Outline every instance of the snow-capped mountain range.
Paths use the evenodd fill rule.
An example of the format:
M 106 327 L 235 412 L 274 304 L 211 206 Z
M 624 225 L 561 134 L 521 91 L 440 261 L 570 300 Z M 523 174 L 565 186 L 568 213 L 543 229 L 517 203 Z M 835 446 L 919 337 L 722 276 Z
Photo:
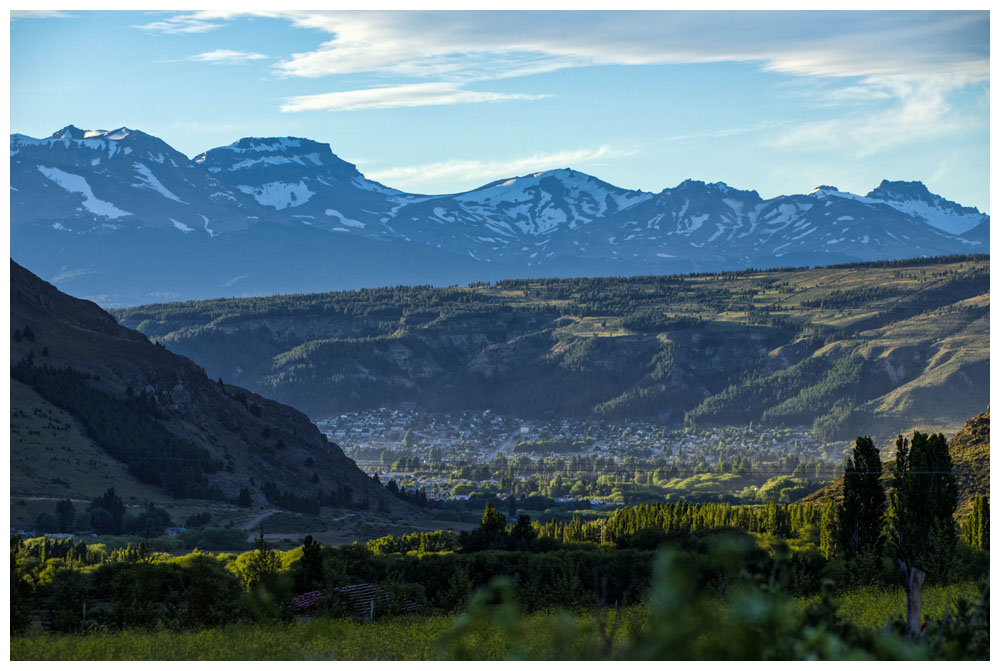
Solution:
M 809 193 L 763 199 L 755 192 L 691 179 L 657 193 L 620 188 L 569 168 L 501 179 L 465 193 L 430 195 L 404 193 L 363 177 L 356 167 L 333 154 L 329 145 L 302 138 L 245 138 L 190 159 L 157 138 L 136 130 L 85 131 L 69 126 L 44 139 L 11 135 L 12 256 L 63 290 L 110 305 L 170 299 L 336 289 L 393 284 L 450 284 L 509 277 L 658 274 L 689 271 L 822 264 L 960 253 L 989 253 L 989 216 L 930 193 L 921 182 L 883 182 L 863 197 L 822 185 Z

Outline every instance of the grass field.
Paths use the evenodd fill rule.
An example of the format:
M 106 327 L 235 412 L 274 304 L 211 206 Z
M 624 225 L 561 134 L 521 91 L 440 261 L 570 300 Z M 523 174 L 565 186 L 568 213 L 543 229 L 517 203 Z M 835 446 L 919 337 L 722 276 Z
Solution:
M 342 619 L 319 618 L 286 624 L 239 625 L 195 631 L 150 631 L 100 632 L 85 636 L 45 634 L 11 638 L 10 659 L 15 660 L 408 660 L 455 659 L 581 659 L 596 658 L 615 651 L 644 624 L 647 614 L 645 607 L 637 606 L 609 614 L 607 643 L 598 635 L 598 625 L 592 613 L 577 615 L 539 613 L 520 618 L 513 614 L 500 612 L 492 626 L 460 615 L 385 619 L 372 624 Z M 902 589 L 883 590 L 864 588 L 843 593 L 836 601 L 843 617 L 866 629 L 882 630 L 888 620 L 902 617 L 906 599 Z M 958 596 L 973 600 L 978 596 L 975 584 L 965 583 L 944 587 L 928 587 L 924 594 L 924 614 L 929 620 L 944 616 Z M 818 597 L 794 600 L 794 608 L 803 610 Z M 718 638 L 718 632 L 703 632 L 703 636 Z

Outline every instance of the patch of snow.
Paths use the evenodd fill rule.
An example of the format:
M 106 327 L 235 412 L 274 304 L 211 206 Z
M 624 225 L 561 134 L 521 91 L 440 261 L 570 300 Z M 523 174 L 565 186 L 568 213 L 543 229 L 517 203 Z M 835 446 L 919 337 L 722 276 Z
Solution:
M 38 165 L 37 169 L 47 178 L 65 190 L 74 193 L 78 193 L 84 196 L 83 207 L 94 214 L 113 219 L 133 214 L 123 210 L 106 201 L 100 200 L 94 195 L 90 186 L 85 179 L 81 176 L 65 172 L 57 168 Z
M 91 166 L 95 166 L 99 165 L 101 161 L 100 157 L 96 158 L 91 161 Z
M 183 223 L 172 218 L 169 219 L 177 229 L 185 233 L 192 232 L 194 229 L 188 226 Z
M 689 217 L 689 224 L 687 228 L 682 230 L 681 232 L 691 233 L 697 230 L 708 220 L 709 216 L 708 214 Z
M 949 211 L 932 205 L 923 201 L 914 200 L 912 201 L 883 201 L 888 205 L 903 213 L 921 220 L 933 227 L 953 235 L 961 234 L 973 228 L 988 217 L 978 212 L 972 212 L 960 213 L 956 211 Z
M 238 185 L 238 189 L 245 194 L 252 195 L 259 204 L 280 210 L 290 207 L 300 206 L 308 201 L 314 193 L 302 182 L 290 183 L 276 181 L 262 184 L 258 186 Z
M 65 227 L 60 223 L 58 222 L 51 225 L 51 228 L 62 231 L 69 231 L 71 230 Z
M 656 255 L 657 257 L 666 258 L 676 258 L 676 256 L 671 254 L 661 253 L 657 253 Z
M 797 240 L 801 239 L 810 234 L 816 231 L 818 227 L 814 227 L 803 232 L 798 235 L 791 237 L 790 240 Z
M 447 214 L 447 210 L 442 207 L 434 207 L 433 210 L 433 215 L 438 218 L 444 221 L 449 222 L 454 222 L 454 218 Z
M 141 182 L 130 186 L 137 188 L 146 188 L 151 189 L 159 193 L 166 198 L 180 203 L 187 204 L 166 188 L 152 173 L 150 169 L 142 163 L 136 162 L 133 167 L 139 175 Z
M 252 167 L 259 164 L 274 165 L 282 165 L 294 162 L 300 165 L 304 165 L 302 161 L 297 157 L 280 156 L 265 156 L 257 158 L 248 158 L 231 165 L 227 170 L 234 171 Z
M 744 204 L 740 201 L 734 199 L 728 198 L 723 198 L 721 201 L 737 214 L 742 213 L 743 207 Z M 724 191 L 725 193 L 729 191 Z
M 216 234 L 213 229 L 210 229 L 208 225 L 209 219 L 206 215 L 198 214 L 204 221 L 204 228 L 206 232 L 210 235 L 210 238 L 215 238 Z
M 301 146 L 301 142 L 298 138 L 284 137 L 282 138 L 250 138 L 246 139 L 249 146 L 243 147 L 237 146 L 242 140 L 220 149 L 231 151 L 235 153 L 282 151 L 292 148 L 297 148 Z
M 347 226 L 364 229 L 366 225 L 362 222 L 348 218 L 343 215 L 338 211 L 333 209 L 326 209 L 325 214 L 339 219 L 341 223 Z

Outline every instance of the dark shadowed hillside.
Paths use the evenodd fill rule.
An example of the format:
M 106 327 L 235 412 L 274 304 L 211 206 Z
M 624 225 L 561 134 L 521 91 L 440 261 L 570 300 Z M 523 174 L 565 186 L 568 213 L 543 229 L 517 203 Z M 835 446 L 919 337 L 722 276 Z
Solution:
M 91 497 L 111 486 L 134 493 L 156 492 L 174 497 L 234 501 L 245 488 L 256 505 L 268 504 L 307 512 L 321 504 L 350 508 L 369 507 L 407 516 L 416 512 L 370 480 L 299 411 L 240 388 L 210 379 L 198 365 L 148 341 L 144 335 L 123 327 L 93 303 L 69 297 L 11 261 L 11 488 L 17 496 Z

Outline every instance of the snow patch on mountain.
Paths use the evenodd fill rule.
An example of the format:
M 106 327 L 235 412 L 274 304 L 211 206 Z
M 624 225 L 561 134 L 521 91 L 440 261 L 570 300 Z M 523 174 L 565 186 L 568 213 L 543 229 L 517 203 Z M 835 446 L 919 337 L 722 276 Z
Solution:
M 147 166 L 136 161 L 132 166 L 139 175 L 140 183 L 130 185 L 137 188 L 147 188 L 156 191 L 166 198 L 184 204 L 188 204 L 179 198 L 165 187 L 155 176 Z
M 224 147 L 220 147 L 219 150 L 225 150 L 240 154 L 245 153 L 282 152 L 295 148 L 301 147 L 302 143 L 301 139 L 289 137 L 281 137 L 277 138 L 245 138 Z M 194 160 L 197 162 L 201 162 L 205 160 L 206 155 L 202 154 Z
M 177 229 L 185 233 L 192 232 L 194 229 L 188 226 L 183 223 L 172 218 L 169 219 Z
M 84 195 L 83 207 L 94 214 L 113 219 L 131 215 L 132 213 L 121 209 L 109 202 L 98 199 L 94 194 L 89 184 L 84 177 L 65 172 L 57 168 L 38 165 L 37 169 L 47 178 L 68 192 Z
M 971 229 L 983 221 L 984 215 L 978 212 L 964 212 L 958 213 L 953 210 L 949 211 L 925 202 L 917 200 L 911 201 L 885 201 L 888 205 L 906 214 L 922 220 L 926 223 L 949 234 L 958 235 Z
M 209 218 L 207 216 L 199 214 L 199 216 L 203 219 L 204 223 L 204 230 L 209 234 L 210 238 L 216 237 L 215 231 L 208 226 L 209 222 Z
M 231 171 L 246 169 L 260 164 L 271 165 L 279 165 L 288 164 L 294 162 L 300 165 L 305 165 L 298 157 L 291 157 L 281 155 L 277 156 L 266 156 L 255 158 L 248 158 L 240 161 L 227 168 Z M 209 168 L 215 172 L 217 172 L 221 169 L 215 168 Z
M 259 204 L 279 210 L 300 206 L 308 201 L 315 193 L 308 188 L 302 181 L 294 183 L 276 182 L 265 183 L 259 186 L 241 185 L 236 186 L 240 191 L 253 197 Z
M 100 130 L 89 130 L 84 132 L 83 137 L 86 139 L 100 137 L 112 140 L 122 140 L 128 137 L 133 131 L 124 127 L 112 131 Z
M 346 217 L 338 211 L 334 209 L 326 209 L 324 213 L 328 216 L 335 217 L 344 225 L 360 229 L 364 229 L 366 225 L 363 222 Z

